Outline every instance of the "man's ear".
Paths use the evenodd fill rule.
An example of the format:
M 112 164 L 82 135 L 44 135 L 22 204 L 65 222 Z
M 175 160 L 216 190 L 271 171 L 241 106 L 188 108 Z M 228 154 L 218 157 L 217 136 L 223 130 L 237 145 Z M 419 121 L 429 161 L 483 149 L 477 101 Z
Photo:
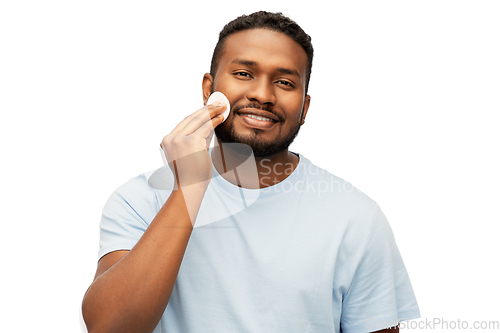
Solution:
M 303 112 L 302 114 L 301 121 L 301 125 L 305 123 L 306 114 L 307 114 L 310 104 L 311 97 L 309 96 L 311 95 L 306 95 L 304 102 Z
M 213 78 L 210 73 L 205 73 L 203 79 L 202 84 L 202 88 L 204 105 L 206 105 L 207 102 L 209 98 L 213 82 Z

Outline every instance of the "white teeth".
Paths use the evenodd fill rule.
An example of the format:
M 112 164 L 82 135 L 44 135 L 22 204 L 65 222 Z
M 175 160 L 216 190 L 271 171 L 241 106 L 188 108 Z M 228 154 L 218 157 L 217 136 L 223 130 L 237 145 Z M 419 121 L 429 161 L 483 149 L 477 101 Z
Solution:
M 245 116 L 247 116 L 251 118 L 263 121 L 267 121 L 271 122 L 274 121 L 268 118 L 258 116 L 249 114 L 245 114 Z

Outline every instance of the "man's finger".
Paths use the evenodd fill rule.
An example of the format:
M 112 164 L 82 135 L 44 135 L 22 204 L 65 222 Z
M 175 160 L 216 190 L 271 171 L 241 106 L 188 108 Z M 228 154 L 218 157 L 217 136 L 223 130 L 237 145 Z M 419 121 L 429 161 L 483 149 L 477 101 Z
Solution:
M 206 122 L 190 135 L 192 136 L 196 136 L 202 138 L 206 138 L 208 143 L 206 144 L 208 148 L 209 138 L 211 139 L 211 135 L 213 135 L 214 129 L 224 121 L 224 116 L 221 114 Z
M 187 117 L 177 125 L 171 133 L 172 134 L 177 134 L 186 136 L 190 135 L 208 121 L 221 114 L 225 111 L 225 104 L 220 104 L 218 105 L 209 105 L 202 108 Z M 214 104 L 219 103 L 215 102 Z

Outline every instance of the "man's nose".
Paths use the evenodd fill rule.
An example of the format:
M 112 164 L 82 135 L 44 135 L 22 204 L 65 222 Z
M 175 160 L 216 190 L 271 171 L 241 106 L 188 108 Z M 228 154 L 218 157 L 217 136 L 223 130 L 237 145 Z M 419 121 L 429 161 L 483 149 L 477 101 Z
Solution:
M 258 78 L 260 79 L 255 79 L 253 83 L 249 88 L 247 95 L 247 99 L 251 101 L 257 102 L 263 105 L 275 105 L 276 101 L 275 91 L 274 90 L 275 86 L 265 77 Z

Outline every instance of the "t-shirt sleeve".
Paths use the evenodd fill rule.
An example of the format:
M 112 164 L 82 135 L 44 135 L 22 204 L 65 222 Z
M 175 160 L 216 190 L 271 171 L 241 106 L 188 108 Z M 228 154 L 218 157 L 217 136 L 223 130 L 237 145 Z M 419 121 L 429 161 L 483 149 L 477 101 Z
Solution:
M 350 333 L 371 332 L 394 326 L 399 322 L 420 317 L 418 305 L 404 264 L 396 244 L 393 233 L 385 216 L 377 205 L 377 209 L 372 221 L 362 254 L 355 271 L 351 286 L 343 297 L 341 319 L 342 333 Z
M 147 180 L 144 174 L 130 180 L 111 194 L 103 209 L 100 225 L 100 237 L 98 254 L 99 258 L 111 252 L 119 250 L 131 250 L 141 237 L 159 210 L 154 189 L 148 186 Z

